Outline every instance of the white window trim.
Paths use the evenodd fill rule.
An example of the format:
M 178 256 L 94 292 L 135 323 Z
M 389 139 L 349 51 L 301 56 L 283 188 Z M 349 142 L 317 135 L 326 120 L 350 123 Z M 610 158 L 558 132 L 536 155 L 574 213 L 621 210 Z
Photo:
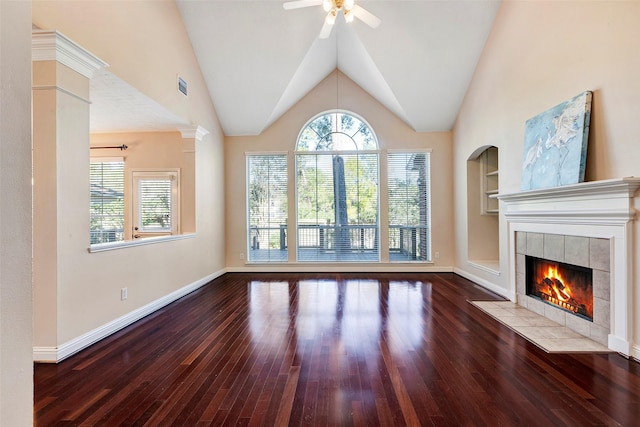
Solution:
M 143 239 L 160 236 L 170 236 L 180 234 L 180 168 L 167 168 L 165 169 L 131 169 L 131 176 L 132 199 L 131 208 L 131 218 L 132 236 L 134 240 Z M 138 215 L 138 189 L 137 180 L 142 178 L 153 179 L 166 179 L 170 177 L 172 184 L 171 221 L 171 232 L 152 232 L 137 230 L 139 220 Z
M 125 162 L 125 157 L 115 157 L 111 156 L 109 157 L 91 156 L 90 159 L 90 163 L 95 163 L 116 162 Z

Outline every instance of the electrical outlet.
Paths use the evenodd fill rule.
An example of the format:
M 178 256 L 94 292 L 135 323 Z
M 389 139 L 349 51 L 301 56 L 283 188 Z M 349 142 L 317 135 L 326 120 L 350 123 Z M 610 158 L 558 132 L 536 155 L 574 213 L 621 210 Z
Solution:
M 439 259 L 440 258 L 440 254 L 439 251 L 436 251 L 434 257 L 435 255 L 435 259 Z
M 121 300 L 126 300 L 128 296 L 128 288 L 124 287 L 126 288 L 121 288 Z
M 244 253 L 240 253 L 239 255 L 239 259 L 242 260 L 246 259 L 245 258 L 245 254 Z

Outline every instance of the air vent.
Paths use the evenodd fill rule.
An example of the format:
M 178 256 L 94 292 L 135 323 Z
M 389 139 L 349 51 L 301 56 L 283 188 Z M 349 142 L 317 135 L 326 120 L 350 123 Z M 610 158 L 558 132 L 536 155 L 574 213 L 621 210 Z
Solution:
M 186 96 L 187 96 L 187 83 L 184 79 L 179 76 L 178 77 L 178 90 Z

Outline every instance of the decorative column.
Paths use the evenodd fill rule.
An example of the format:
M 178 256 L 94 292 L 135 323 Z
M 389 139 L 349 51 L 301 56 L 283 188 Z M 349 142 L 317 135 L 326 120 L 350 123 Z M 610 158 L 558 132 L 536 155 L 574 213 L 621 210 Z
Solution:
M 201 140 L 210 132 L 197 124 L 193 126 L 179 129 L 184 140 L 183 151 L 183 161 L 184 169 L 181 174 L 181 190 L 180 188 L 182 210 L 181 215 L 181 227 L 182 233 L 192 233 L 196 232 L 196 166 L 196 142 Z
M 71 252 L 86 250 L 89 244 L 89 160 L 90 104 L 89 97 L 90 79 L 96 71 L 108 65 L 57 31 L 38 31 L 32 33 L 32 60 L 33 72 L 32 87 L 33 121 L 33 285 L 34 311 L 34 356 L 36 360 L 57 361 L 58 345 L 62 338 L 58 336 L 59 315 L 57 302 L 59 294 L 64 294 L 65 273 L 73 267 L 60 261 Z

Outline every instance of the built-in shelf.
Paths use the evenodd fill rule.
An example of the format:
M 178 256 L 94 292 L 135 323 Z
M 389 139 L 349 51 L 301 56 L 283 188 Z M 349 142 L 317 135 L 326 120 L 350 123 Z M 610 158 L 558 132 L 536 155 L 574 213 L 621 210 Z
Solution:
M 481 154 L 481 190 L 482 198 L 481 211 L 482 215 L 496 215 L 499 211 L 499 202 L 497 198 L 493 197 L 499 193 L 499 180 L 498 157 L 498 149 L 495 147 L 490 147 Z

